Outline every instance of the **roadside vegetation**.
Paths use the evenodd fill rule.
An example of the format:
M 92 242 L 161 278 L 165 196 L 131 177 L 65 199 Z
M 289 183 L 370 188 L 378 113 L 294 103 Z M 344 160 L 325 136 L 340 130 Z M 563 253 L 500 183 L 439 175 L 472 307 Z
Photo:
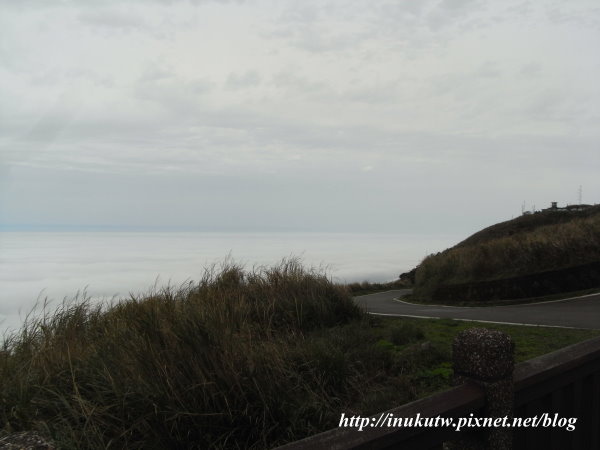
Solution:
M 389 282 L 381 283 L 372 283 L 367 281 L 350 283 L 345 286 L 351 291 L 353 296 L 356 296 L 388 291 L 390 290 L 403 289 L 411 286 L 407 283 L 403 281 L 399 280 Z
M 20 431 L 36 431 L 54 440 L 60 449 L 268 448 L 336 426 L 340 413 L 371 414 L 405 403 L 448 386 L 451 379 L 450 344 L 455 333 L 474 324 L 444 320 L 389 319 L 366 315 L 354 304 L 349 288 L 333 284 L 325 274 L 303 267 L 297 260 L 288 260 L 275 267 L 246 271 L 234 264 L 224 264 L 221 268 L 208 271 L 200 282 L 175 289 L 165 288 L 102 307 L 83 297 L 62 305 L 58 310 L 32 316 L 20 330 L 4 338 L 0 352 L 0 435 Z M 517 343 L 517 356 L 522 360 L 595 335 L 591 331 L 492 326 L 510 331 Z
M 499 280 L 582 266 L 600 261 L 600 212 L 595 208 L 596 214 L 589 213 L 584 216 L 567 213 L 540 213 L 538 219 L 534 216 L 527 216 L 497 225 L 474 235 L 451 249 L 429 256 L 416 269 L 414 297 L 420 299 L 432 298 L 436 289 L 445 286 Z

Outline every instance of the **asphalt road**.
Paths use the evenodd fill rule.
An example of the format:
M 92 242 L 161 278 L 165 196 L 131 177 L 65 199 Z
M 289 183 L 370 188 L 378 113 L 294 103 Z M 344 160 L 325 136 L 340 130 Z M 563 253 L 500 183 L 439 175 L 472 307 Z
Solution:
M 573 328 L 600 329 L 600 294 L 594 294 L 567 299 L 537 303 L 519 305 L 480 307 L 459 307 L 415 304 L 396 300 L 401 296 L 411 291 L 409 290 L 395 290 L 355 297 L 355 301 L 370 313 L 383 315 L 432 318 L 447 318 L 463 320 L 515 324 L 549 326 Z

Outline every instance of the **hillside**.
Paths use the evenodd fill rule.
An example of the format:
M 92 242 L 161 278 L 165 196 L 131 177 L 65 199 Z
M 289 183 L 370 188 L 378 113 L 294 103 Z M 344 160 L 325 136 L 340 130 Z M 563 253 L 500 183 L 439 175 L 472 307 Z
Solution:
M 593 206 L 581 211 L 547 211 L 523 216 L 485 228 L 451 248 L 437 254 L 428 256 L 415 270 L 415 296 L 422 300 L 429 300 L 455 302 L 526 298 L 590 288 L 600 286 L 600 206 Z
M 566 223 L 578 218 L 584 218 L 594 216 L 600 214 L 600 205 L 595 205 L 581 211 L 561 211 L 557 212 L 547 211 L 536 212 L 535 214 L 522 215 L 514 219 L 499 223 L 485 228 L 475 233 L 455 246 L 456 247 L 462 247 L 481 243 L 499 238 L 512 236 L 516 234 L 530 232 L 544 226 Z
M 450 341 L 460 327 L 440 323 L 432 334 L 446 336 L 433 342 L 415 322 L 370 317 L 354 303 L 349 288 L 334 284 L 326 274 L 302 266 L 295 258 L 274 267 L 249 270 L 227 262 L 220 268 L 208 269 L 200 282 L 187 284 L 178 289 L 166 287 L 103 306 L 86 298 L 63 303 L 56 311 L 46 309 L 28 317 L 21 330 L 0 339 L 0 439 L 21 437 L 20 432 L 35 433 L 54 442 L 59 449 L 267 449 L 337 426 L 342 411 L 369 415 L 412 401 L 450 384 Z M 570 343 L 584 333 L 576 333 L 563 342 Z M 536 355 L 555 348 L 546 347 Z

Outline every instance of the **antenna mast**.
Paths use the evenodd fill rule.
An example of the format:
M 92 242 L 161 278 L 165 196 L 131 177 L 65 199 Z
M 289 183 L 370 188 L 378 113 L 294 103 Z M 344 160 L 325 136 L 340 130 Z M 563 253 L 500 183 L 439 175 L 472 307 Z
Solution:
M 578 204 L 581 205 L 582 203 L 582 187 L 580 184 L 578 191 Z

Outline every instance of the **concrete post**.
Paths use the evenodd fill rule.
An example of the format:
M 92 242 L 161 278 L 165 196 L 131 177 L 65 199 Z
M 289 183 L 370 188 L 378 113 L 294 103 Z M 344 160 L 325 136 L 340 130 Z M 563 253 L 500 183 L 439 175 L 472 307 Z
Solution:
M 486 403 L 482 416 L 493 418 L 513 417 L 514 393 L 513 373 L 514 367 L 514 344 L 510 336 L 499 331 L 482 328 L 472 328 L 458 333 L 453 342 L 453 364 L 456 384 L 474 383 L 484 390 L 486 398 Z M 480 429 L 472 429 L 470 435 L 453 442 L 448 446 L 452 448 L 486 450 L 508 450 L 512 448 L 512 429 L 505 427 L 491 427 Z

